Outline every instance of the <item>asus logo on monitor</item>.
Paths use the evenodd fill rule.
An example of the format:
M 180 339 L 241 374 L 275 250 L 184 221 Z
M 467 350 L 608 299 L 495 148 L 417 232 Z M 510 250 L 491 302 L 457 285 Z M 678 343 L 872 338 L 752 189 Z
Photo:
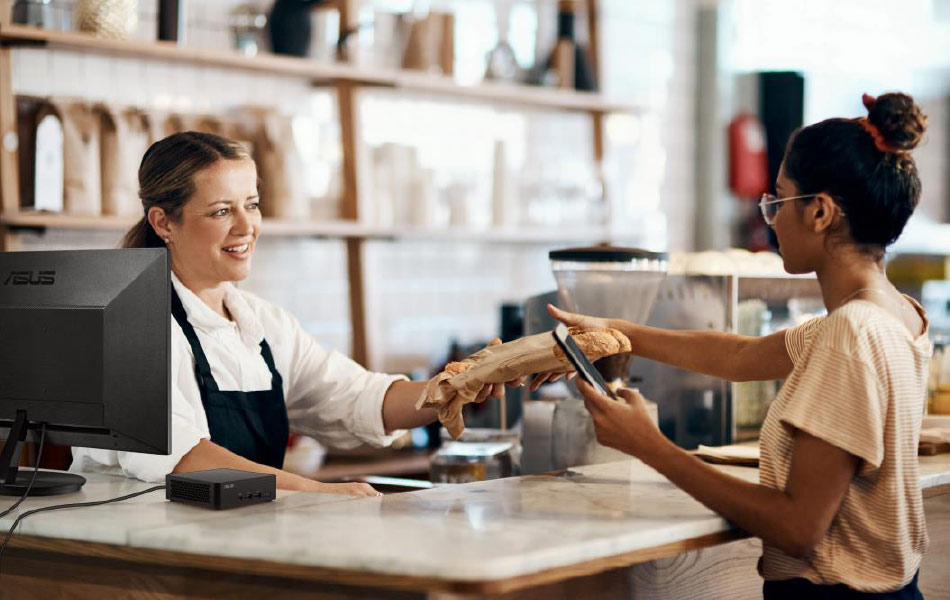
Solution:
M 12 271 L 4 278 L 2 286 L 17 285 L 53 285 L 55 281 L 55 271 Z

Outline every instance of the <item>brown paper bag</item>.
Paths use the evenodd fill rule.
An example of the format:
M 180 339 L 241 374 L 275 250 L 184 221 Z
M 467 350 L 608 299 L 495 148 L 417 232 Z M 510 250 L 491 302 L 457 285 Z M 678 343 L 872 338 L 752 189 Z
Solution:
M 55 98 L 50 100 L 50 106 L 59 116 L 63 124 L 64 144 L 64 213 L 76 215 L 100 215 L 102 211 L 101 193 L 100 144 L 100 120 L 91 107 L 83 102 L 66 99 Z
M 146 113 L 149 131 L 149 144 L 154 143 L 175 133 L 190 131 L 196 131 L 218 135 L 231 139 L 235 139 L 232 134 L 234 130 L 231 120 L 216 116 L 171 112 L 165 110 L 153 109 Z
M 189 115 L 178 113 L 168 113 L 164 120 L 164 131 L 162 137 L 166 137 L 172 134 L 190 130 L 191 128 L 191 121 Z
M 193 115 L 188 123 L 188 130 L 204 133 L 208 133 L 224 137 L 228 137 L 229 127 L 225 120 L 219 117 L 211 115 Z
M 260 109 L 249 109 L 254 114 L 259 115 L 258 133 L 254 140 L 255 159 L 261 184 L 260 188 L 262 215 L 269 218 L 286 219 L 310 219 L 310 204 L 304 193 L 302 183 L 303 165 L 293 137 L 292 118 L 272 110 Z
M 430 71 L 437 67 L 444 75 L 451 76 L 454 72 L 454 15 L 450 13 L 431 12 L 426 16 L 413 21 L 409 27 L 408 41 L 403 56 L 402 67 L 408 69 Z
M 229 114 L 226 123 L 225 137 L 241 144 L 252 157 L 256 157 L 255 141 L 259 136 L 259 120 L 257 116 L 242 110 Z
M 153 144 L 158 141 L 166 137 L 171 133 L 170 130 L 169 120 L 170 116 L 168 112 L 156 109 L 151 109 L 146 111 L 146 118 L 148 126 L 149 145 Z
M 226 127 L 224 121 L 215 116 L 186 113 L 173 112 L 165 114 L 162 128 L 163 132 L 162 137 L 166 137 L 172 134 L 187 131 L 196 131 L 204 133 L 210 133 L 218 135 L 226 135 Z
M 142 206 L 138 196 L 138 169 L 143 156 L 149 145 L 150 129 L 148 118 L 144 112 L 135 108 L 110 105 L 100 105 L 96 107 L 100 116 L 102 130 L 100 159 L 102 174 L 102 213 L 106 215 L 130 216 L 139 215 L 142 211 Z
M 415 408 L 439 408 L 439 420 L 456 440 L 465 429 L 461 413 L 464 404 L 472 402 L 486 384 L 505 383 L 531 374 L 567 372 L 571 369 L 568 360 L 550 333 L 546 332 L 521 338 L 508 343 L 487 347 L 460 362 L 449 363 L 444 371 L 429 380 Z M 593 361 L 604 357 L 631 351 L 630 340 L 618 330 L 571 327 L 570 333 L 587 357 Z

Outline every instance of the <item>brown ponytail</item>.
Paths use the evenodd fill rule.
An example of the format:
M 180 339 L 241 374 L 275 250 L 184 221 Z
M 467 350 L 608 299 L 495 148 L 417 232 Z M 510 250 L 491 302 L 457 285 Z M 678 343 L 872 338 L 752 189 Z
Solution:
M 121 248 L 163 247 L 165 243 L 156 233 L 146 218 L 151 207 L 161 207 L 170 220 L 179 221 L 183 207 L 194 193 L 194 175 L 220 160 L 252 159 L 246 149 L 237 142 L 213 134 L 188 131 L 171 135 L 151 145 L 144 155 L 139 170 L 139 195 L 146 215 L 124 235 L 120 243 Z

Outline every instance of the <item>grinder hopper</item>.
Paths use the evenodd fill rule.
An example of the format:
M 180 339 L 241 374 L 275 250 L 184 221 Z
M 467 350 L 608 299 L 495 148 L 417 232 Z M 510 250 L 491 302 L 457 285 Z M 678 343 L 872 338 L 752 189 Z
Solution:
M 559 305 L 564 309 L 593 316 L 619 318 L 636 323 L 644 323 L 649 316 L 660 286 L 666 275 L 668 263 L 666 254 L 637 249 L 606 246 L 554 250 L 548 253 L 558 288 Z M 630 355 L 619 355 L 597 361 L 595 365 L 611 385 L 622 384 L 629 370 Z

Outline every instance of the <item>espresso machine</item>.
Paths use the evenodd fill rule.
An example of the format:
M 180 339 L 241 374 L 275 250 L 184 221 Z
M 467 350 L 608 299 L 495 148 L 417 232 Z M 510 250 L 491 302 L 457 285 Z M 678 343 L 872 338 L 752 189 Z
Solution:
M 525 303 L 524 318 L 525 335 L 529 335 L 552 330 L 556 323 L 546 310 L 548 302 L 569 311 L 595 316 L 620 318 L 637 323 L 645 323 L 667 271 L 668 255 L 639 249 L 602 246 L 585 248 L 574 248 L 551 251 L 549 255 L 558 290 L 529 298 Z M 560 388 L 565 391 L 558 398 L 523 400 L 522 443 L 522 472 L 526 474 L 565 468 L 571 466 L 621 460 L 628 457 L 618 451 L 603 446 L 597 442 L 592 421 L 576 388 L 571 384 Z M 595 366 L 611 387 L 637 387 L 636 383 L 629 380 L 631 355 L 617 355 L 596 361 Z M 655 404 L 653 415 L 656 420 Z

